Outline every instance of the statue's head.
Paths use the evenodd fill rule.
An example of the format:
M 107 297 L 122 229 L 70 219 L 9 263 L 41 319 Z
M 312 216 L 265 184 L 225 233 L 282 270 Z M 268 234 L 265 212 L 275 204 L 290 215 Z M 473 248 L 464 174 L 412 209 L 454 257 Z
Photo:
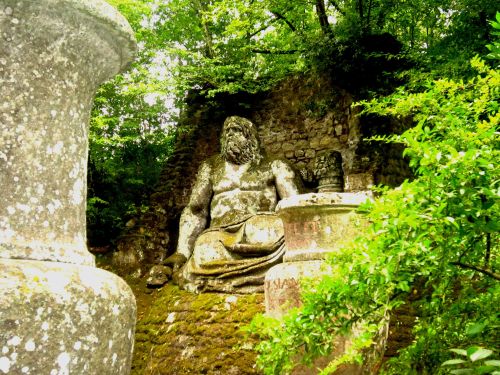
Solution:
M 236 116 L 231 116 L 226 119 L 224 123 L 221 138 L 221 154 L 226 160 L 232 163 L 242 165 L 254 161 L 259 161 L 262 155 L 260 149 L 257 130 L 254 124 L 247 119 Z

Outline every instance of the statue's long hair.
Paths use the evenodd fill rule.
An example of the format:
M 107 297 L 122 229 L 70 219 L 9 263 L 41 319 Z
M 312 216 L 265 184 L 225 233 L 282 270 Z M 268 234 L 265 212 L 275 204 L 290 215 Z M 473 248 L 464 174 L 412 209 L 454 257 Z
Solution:
M 239 165 L 248 163 L 250 162 L 258 164 L 262 158 L 257 129 L 253 123 L 249 120 L 238 116 L 231 116 L 226 119 L 224 123 L 221 138 L 221 154 L 223 158 L 231 162 Z M 229 130 L 235 130 L 241 131 L 243 138 L 234 139 L 228 135 Z

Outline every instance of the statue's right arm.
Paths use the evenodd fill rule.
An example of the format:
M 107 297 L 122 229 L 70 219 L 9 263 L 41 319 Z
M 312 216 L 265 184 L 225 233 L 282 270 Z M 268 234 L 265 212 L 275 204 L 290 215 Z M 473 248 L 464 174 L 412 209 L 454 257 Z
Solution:
M 212 169 L 210 163 L 205 160 L 199 168 L 195 183 L 192 190 L 189 202 L 181 214 L 179 230 L 179 236 L 176 254 L 183 255 L 187 261 L 193 252 L 195 242 L 198 237 L 205 228 L 208 222 L 210 201 L 213 193 L 212 183 L 211 181 Z

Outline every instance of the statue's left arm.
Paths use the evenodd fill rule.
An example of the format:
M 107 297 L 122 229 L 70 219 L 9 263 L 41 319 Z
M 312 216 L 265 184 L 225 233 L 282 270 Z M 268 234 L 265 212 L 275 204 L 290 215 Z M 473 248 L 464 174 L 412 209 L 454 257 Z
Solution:
M 275 179 L 276 188 L 280 199 L 286 198 L 295 195 L 299 194 L 299 190 L 295 173 L 289 164 L 281 160 L 276 160 L 272 162 L 271 166 Z

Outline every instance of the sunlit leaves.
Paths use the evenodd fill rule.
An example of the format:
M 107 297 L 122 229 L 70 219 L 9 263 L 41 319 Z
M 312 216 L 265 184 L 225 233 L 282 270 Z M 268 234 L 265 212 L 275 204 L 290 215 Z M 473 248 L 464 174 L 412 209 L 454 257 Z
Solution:
M 495 30 L 492 34 L 496 37 L 497 43 L 490 44 L 486 45 L 490 52 L 487 56 L 489 58 L 493 59 L 500 60 L 500 42 L 498 42 L 500 34 L 500 12 L 496 12 L 496 19 L 492 21 L 491 20 L 491 25 L 494 29 Z
M 112 0 L 108 1 L 125 16 L 134 30 L 140 47 L 137 58 L 130 70 L 101 86 L 96 96 L 90 122 L 89 143 L 88 203 L 87 211 L 88 233 L 90 245 L 106 245 L 118 235 L 128 219 L 144 208 L 148 196 L 156 183 L 163 164 L 171 151 L 175 135 L 171 126 L 177 113 L 172 107 L 172 99 L 165 80 L 161 80 L 153 60 L 160 48 L 158 36 L 148 20 L 153 16 L 152 0 Z
M 500 293 L 497 270 L 500 266 L 500 252 L 498 238 L 500 215 L 500 173 L 496 163 L 500 159 L 499 114 L 492 103 L 499 101 L 500 76 L 498 72 L 489 68 L 479 58 L 472 61 L 477 76 L 464 82 L 442 79 L 429 84 L 425 93 L 409 93 L 403 88 L 390 97 L 363 104 L 366 111 L 380 115 L 412 117 L 416 125 L 400 135 L 373 138 L 378 141 L 403 143 L 416 177 L 393 190 L 381 190 L 382 195 L 376 202 L 363 205 L 372 226 L 343 252 L 333 255 L 329 261 L 333 271 L 329 276 L 307 288 L 303 294 L 304 308 L 294 313 L 294 322 L 301 322 L 300 327 L 286 320 L 273 332 L 283 338 L 281 342 L 271 344 L 267 341 L 267 351 L 261 351 L 260 362 L 266 372 L 272 374 L 279 373 L 280 366 L 274 353 L 281 352 L 279 359 L 289 368 L 293 356 L 304 354 L 309 360 L 320 354 L 319 347 L 328 343 L 328 335 L 320 334 L 315 346 L 305 345 L 307 336 L 312 337 L 319 332 L 338 335 L 362 322 L 375 325 L 382 323 L 386 315 L 408 300 L 410 295 L 423 295 L 418 303 L 419 317 L 414 330 L 414 342 L 386 369 L 390 374 L 417 373 L 416 368 L 432 374 L 468 362 L 481 363 L 493 353 L 487 346 L 494 344 Z M 467 358 L 449 359 L 446 349 L 457 345 L 477 344 L 466 351 Z M 473 371 L 473 367 L 453 368 L 454 373 Z M 319 321 L 311 318 L 311 312 L 322 317 Z M 287 347 L 280 346 L 287 339 Z

